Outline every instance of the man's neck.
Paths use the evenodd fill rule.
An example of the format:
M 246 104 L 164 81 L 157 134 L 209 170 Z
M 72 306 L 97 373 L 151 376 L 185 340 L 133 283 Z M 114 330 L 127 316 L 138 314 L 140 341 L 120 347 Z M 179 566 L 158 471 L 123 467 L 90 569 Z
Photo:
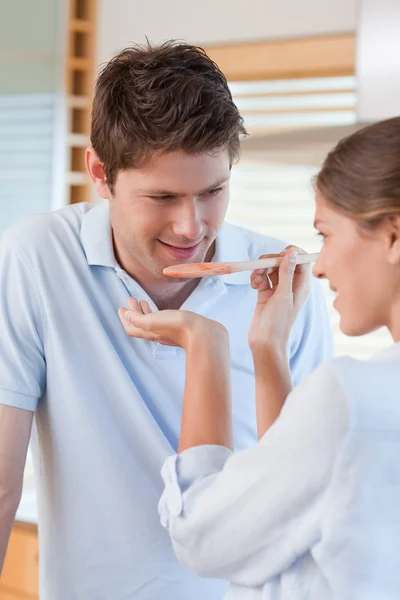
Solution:
M 159 279 L 152 274 L 140 264 L 132 264 L 125 261 L 114 240 L 114 251 L 117 259 L 120 265 L 144 290 L 156 305 L 159 310 L 172 309 L 179 309 L 189 297 L 200 283 L 200 279 L 178 280 L 170 281 L 163 279 Z M 212 260 L 215 250 L 215 241 L 206 254 L 205 262 Z
M 185 282 L 184 284 L 166 283 L 164 288 L 161 289 L 161 287 L 153 292 L 150 290 L 144 288 L 147 293 L 151 298 L 158 308 L 159 310 L 172 309 L 179 309 L 190 296 L 199 284 L 200 280 L 195 279 Z

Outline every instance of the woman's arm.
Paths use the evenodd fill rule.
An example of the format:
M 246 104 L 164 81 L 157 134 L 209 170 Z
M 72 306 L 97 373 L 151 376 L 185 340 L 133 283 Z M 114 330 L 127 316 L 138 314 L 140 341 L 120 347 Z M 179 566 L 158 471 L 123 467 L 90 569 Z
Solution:
M 232 432 L 229 338 L 226 329 L 215 322 L 207 322 L 203 320 L 201 329 L 192 331 L 186 347 L 186 378 L 180 440 L 178 452 L 182 452 L 195 446 L 208 445 L 218 445 L 233 449 Z
M 304 252 L 298 248 L 289 247 L 282 253 L 283 260 L 279 268 L 267 273 L 263 270 L 253 273 L 251 281 L 253 288 L 258 290 L 257 302 L 249 334 L 249 343 L 252 351 L 255 371 L 257 429 L 260 440 L 265 433 L 278 417 L 286 399 L 292 389 L 292 383 L 287 354 L 287 348 L 290 332 L 294 322 L 309 292 L 309 283 L 310 275 L 308 266 L 296 266 L 297 254 Z
M 257 427 L 258 439 L 260 440 L 265 433 L 278 417 L 287 398 L 292 389 L 292 381 L 289 366 L 285 352 L 278 352 L 266 347 L 263 352 L 257 351 L 253 355 L 255 374 L 256 408 Z

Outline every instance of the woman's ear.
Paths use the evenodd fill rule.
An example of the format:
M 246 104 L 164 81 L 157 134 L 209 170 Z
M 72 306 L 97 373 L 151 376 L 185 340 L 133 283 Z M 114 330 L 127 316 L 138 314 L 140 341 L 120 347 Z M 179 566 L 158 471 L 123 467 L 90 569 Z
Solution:
M 393 215 L 388 217 L 387 221 L 388 245 L 388 255 L 389 263 L 395 265 L 400 263 L 400 215 Z

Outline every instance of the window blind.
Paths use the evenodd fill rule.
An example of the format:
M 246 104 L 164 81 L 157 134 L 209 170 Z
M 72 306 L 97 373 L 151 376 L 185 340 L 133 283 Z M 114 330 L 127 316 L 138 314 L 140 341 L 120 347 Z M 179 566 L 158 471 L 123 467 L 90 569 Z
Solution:
M 31 214 L 51 210 L 52 165 L 55 109 L 55 95 L 51 94 L 32 95 L 28 94 L 0 96 L 0 235 L 6 228 Z

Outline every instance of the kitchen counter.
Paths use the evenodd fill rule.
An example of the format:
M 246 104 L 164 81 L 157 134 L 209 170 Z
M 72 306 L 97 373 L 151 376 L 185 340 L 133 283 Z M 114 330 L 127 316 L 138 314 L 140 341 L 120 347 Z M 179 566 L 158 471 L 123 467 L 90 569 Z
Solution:
M 20 503 L 10 537 L 0 583 L 0 599 L 7 600 L 38 600 L 39 578 L 39 550 L 38 539 L 36 494 L 32 485 L 24 488 Z
M 17 522 L 29 524 L 33 525 L 37 525 L 38 518 L 37 513 L 37 508 L 36 493 L 34 489 L 25 489 L 22 494 L 21 501 L 15 517 L 15 519 Z

